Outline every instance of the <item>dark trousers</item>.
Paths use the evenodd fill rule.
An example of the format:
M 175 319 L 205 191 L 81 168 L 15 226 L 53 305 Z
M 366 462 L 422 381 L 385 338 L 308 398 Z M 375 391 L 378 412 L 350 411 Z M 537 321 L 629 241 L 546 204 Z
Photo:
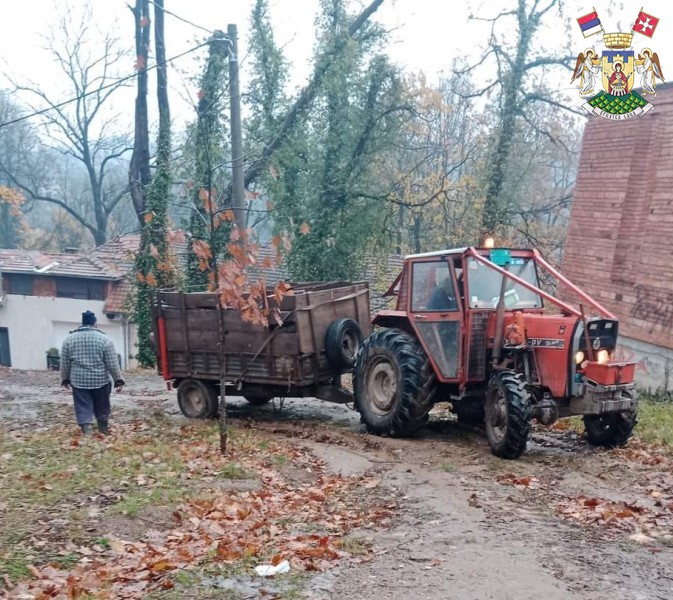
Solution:
M 92 424 L 95 416 L 97 421 L 108 421 L 110 413 L 110 405 L 111 383 L 100 388 L 92 389 L 85 389 L 72 386 L 75 412 L 77 420 L 79 425 Z

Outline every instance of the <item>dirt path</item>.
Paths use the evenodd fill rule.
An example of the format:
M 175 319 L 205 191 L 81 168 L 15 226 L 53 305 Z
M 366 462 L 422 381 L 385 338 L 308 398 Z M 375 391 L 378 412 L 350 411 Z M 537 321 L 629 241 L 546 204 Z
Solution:
M 363 435 L 357 415 L 346 407 L 307 401 L 286 401 L 281 410 L 277 404 L 253 408 L 241 399 L 231 398 L 229 414 L 234 427 L 261 429 L 277 438 L 305 445 L 335 473 L 373 476 L 378 491 L 392 497 L 398 506 L 397 515 L 388 527 L 364 527 L 353 535 L 372 551 L 361 560 L 341 563 L 340 567 L 315 577 L 305 586 L 304 598 L 373 599 L 431 598 L 521 600 L 531 599 L 668 600 L 673 596 L 673 460 L 633 442 L 627 450 L 610 452 L 593 450 L 573 431 L 536 430 L 525 457 L 517 461 L 503 461 L 491 456 L 482 432 L 455 424 L 440 409 L 419 437 L 408 441 Z M 49 406 L 70 403 L 69 395 L 59 392 L 56 374 L 0 372 L 0 418 L 6 427 L 41 427 L 48 420 Z M 164 391 L 160 380 L 148 375 L 131 377 L 126 392 L 116 397 L 116 420 L 131 419 L 135 414 L 178 413 L 173 393 Z

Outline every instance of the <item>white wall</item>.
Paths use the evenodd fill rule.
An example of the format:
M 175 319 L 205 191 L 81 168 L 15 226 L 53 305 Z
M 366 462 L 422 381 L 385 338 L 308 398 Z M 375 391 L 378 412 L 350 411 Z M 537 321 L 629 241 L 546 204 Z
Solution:
M 673 391 L 673 350 L 637 340 L 620 336 L 617 358 L 636 363 L 636 381 L 639 388 L 653 392 L 658 391 Z
M 122 367 L 129 367 L 128 354 L 135 354 L 136 348 L 127 346 L 127 356 L 124 355 L 124 342 L 121 316 L 117 315 L 113 320 L 107 318 L 103 312 L 104 301 L 96 301 L 46 297 L 25 296 L 6 294 L 4 306 L 0 307 L 0 327 L 8 328 L 11 362 L 14 369 L 46 369 L 46 352 L 50 347 L 60 348 L 68 333 L 80 325 L 82 312 L 90 310 L 96 313 L 98 320 L 97 326 L 107 334 L 114 344 L 117 352 L 122 356 Z

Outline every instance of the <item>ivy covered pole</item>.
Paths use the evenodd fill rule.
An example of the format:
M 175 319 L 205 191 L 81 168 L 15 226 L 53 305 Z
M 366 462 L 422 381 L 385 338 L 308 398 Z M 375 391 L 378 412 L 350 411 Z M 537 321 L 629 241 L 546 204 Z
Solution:
M 141 367 L 147 368 L 154 367 L 156 363 L 155 351 L 150 341 L 152 330 L 152 308 L 157 290 L 175 285 L 174 270 L 170 256 L 167 240 L 167 208 L 171 182 L 171 166 L 170 162 L 171 144 L 170 111 L 168 97 L 167 70 L 164 31 L 164 0 L 155 0 L 155 46 L 157 65 L 157 95 L 159 118 L 159 128 L 156 155 L 156 168 L 151 181 L 144 189 L 144 210 L 141 216 L 142 225 L 140 247 L 135 259 L 136 281 L 136 291 L 134 317 L 138 333 L 138 346 L 137 359 Z M 140 23 L 149 29 L 149 21 L 145 14 Z M 149 32 L 145 38 L 149 45 Z
M 201 82 L 197 107 L 197 120 L 195 127 L 193 148 L 194 158 L 194 174 L 192 191 L 192 215 L 190 221 L 190 232 L 193 251 L 189 253 L 187 264 L 187 279 L 188 291 L 203 291 L 214 285 L 215 261 L 224 244 L 229 227 L 219 227 L 219 218 L 211 222 L 216 209 L 217 190 L 214 190 L 215 170 L 225 162 L 224 126 L 222 120 L 222 102 L 226 91 L 227 79 L 226 75 L 229 43 L 223 31 L 215 31 L 210 41 L 207 63 Z M 202 245 L 208 245 L 211 257 L 206 269 L 201 258 L 195 250 Z
M 234 23 L 228 25 L 230 89 L 230 115 L 232 162 L 232 201 L 236 225 L 242 233 L 246 228 L 244 209 L 244 174 L 241 115 L 241 102 L 239 78 L 239 70 L 240 64 L 238 60 L 237 27 Z

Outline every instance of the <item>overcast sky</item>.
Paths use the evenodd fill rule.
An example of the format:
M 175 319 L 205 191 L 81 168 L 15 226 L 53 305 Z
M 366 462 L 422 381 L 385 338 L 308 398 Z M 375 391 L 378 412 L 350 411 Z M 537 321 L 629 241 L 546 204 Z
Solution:
M 492 16 L 505 6 L 514 6 L 515 0 L 386 0 L 374 18 L 391 31 L 389 53 L 394 60 L 410 70 L 422 70 L 431 77 L 449 70 L 453 59 L 465 55 L 478 58 L 487 40 L 488 25 L 468 20 L 469 15 Z M 9 72 L 19 79 L 39 82 L 59 99 L 71 96 L 57 77 L 57 70 L 45 47 L 45 35 L 64 6 L 92 6 L 95 24 L 104 31 L 114 31 L 130 48 L 133 37 L 133 18 L 124 0 L 30 0 L 3 4 L 0 41 L 0 71 Z M 670 0 L 645 0 L 617 2 L 565 0 L 564 19 L 550 19 L 542 37 L 549 46 L 566 46 L 570 40 L 572 50 L 578 52 L 591 45 L 602 47 L 599 35 L 584 41 L 575 19 L 596 8 L 607 31 L 628 31 L 641 7 L 662 20 L 652 40 L 636 34 L 633 41 L 636 51 L 648 45 L 659 53 L 664 74 L 673 77 L 673 6 Z M 278 39 L 293 67 L 292 83 L 299 87 L 310 71 L 310 62 L 315 36 L 313 27 L 319 0 L 270 0 L 271 19 Z M 228 22 L 239 26 L 241 56 L 245 57 L 249 15 L 254 0 L 219 1 L 211 0 L 165 0 L 166 8 L 206 29 L 226 29 Z M 176 61 L 169 77 L 174 113 L 179 120 L 191 119 L 188 104 L 179 99 L 187 95 L 194 99 L 196 87 L 187 77 L 199 71 L 193 54 Z M 174 56 L 202 42 L 206 33 L 167 14 L 166 19 L 167 55 Z M 557 86 L 569 89 L 567 73 L 559 74 Z M 133 73 L 133 58 L 129 57 L 127 72 Z M 242 66 L 243 92 L 245 88 L 245 62 Z M 353 7 L 360 7 L 366 3 L 353 0 Z

